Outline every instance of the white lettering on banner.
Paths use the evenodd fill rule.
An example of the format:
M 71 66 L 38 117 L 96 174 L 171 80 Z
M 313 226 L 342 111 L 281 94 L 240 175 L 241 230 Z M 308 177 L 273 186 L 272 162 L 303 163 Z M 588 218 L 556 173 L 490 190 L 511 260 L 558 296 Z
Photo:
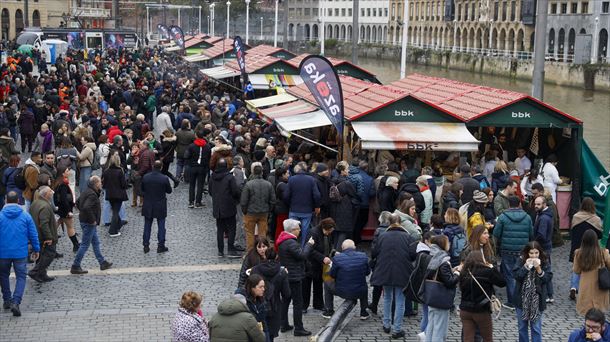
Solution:
M 401 116 L 406 117 L 404 116 L 414 117 L 414 112 L 410 110 L 407 111 L 403 110 L 395 110 L 395 116 Z
M 512 112 L 512 118 L 531 118 L 531 113 L 527 112 Z
M 438 148 L 438 143 L 428 143 L 414 142 L 412 143 L 408 143 L 406 144 L 406 148 L 407 150 L 426 151 L 432 151 L 436 148 Z
M 284 72 L 286 71 L 282 68 L 273 68 L 273 71 L 276 72 Z
M 610 185 L 610 174 L 606 176 L 600 175 L 600 183 L 596 184 L 594 187 L 594 189 L 600 196 L 605 197 L 606 194 Z
M 320 82 L 325 79 L 326 74 L 320 74 L 320 72 L 316 70 L 316 67 L 314 63 L 309 63 L 303 66 L 305 70 L 313 82 L 324 103 L 330 111 L 333 116 L 336 116 L 340 114 L 340 108 L 336 101 L 334 97 L 330 92 L 329 84 L 326 81 Z

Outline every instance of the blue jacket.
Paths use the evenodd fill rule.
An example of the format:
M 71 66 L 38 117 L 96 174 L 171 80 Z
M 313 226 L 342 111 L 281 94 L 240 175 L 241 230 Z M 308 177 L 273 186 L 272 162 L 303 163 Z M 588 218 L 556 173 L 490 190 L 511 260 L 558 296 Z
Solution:
M 314 208 L 320 208 L 321 195 L 314 177 L 306 173 L 298 173 L 288 178 L 288 184 L 287 191 L 284 192 L 284 202 L 288 205 L 290 213 L 291 212 L 307 214 L 312 212 Z
M 349 169 L 349 173 L 347 177 L 347 179 L 354 187 L 356 191 L 357 197 L 360 199 L 364 198 L 368 194 L 365 190 L 363 178 L 360 174 L 360 170 L 359 168 L 354 166 L 350 166 Z
M 373 184 L 374 179 L 367 173 L 363 170 L 359 168 L 359 173 L 362 179 L 363 183 L 364 191 L 360 197 L 360 208 L 369 208 L 369 200 L 375 196 L 375 188 Z
M 335 291 L 338 296 L 347 299 L 357 299 L 362 295 L 368 292 L 366 277 L 370 272 L 367 255 L 363 252 L 359 252 L 353 249 L 349 249 L 334 256 L 332 260 L 332 266 L 329 274 L 335 279 Z
M 534 237 L 532 224 L 530 216 L 526 212 L 519 208 L 512 208 L 504 211 L 499 217 L 493 230 L 493 234 L 500 242 L 501 251 L 518 253 Z
M 582 342 L 591 341 L 586 339 L 586 331 L 584 327 L 583 328 L 576 330 L 575 330 L 571 333 L 569 337 L 568 342 Z M 605 325 L 605 329 L 603 333 L 602 334 L 602 338 L 597 342 L 610 342 L 610 322 L 606 322 Z
M 0 259 L 22 259 L 28 257 L 28 242 L 31 244 L 34 251 L 39 253 L 40 247 L 37 229 L 31 216 L 20 207 L 14 204 L 7 204 L 0 212 Z
M 554 223 L 552 210 L 548 207 L 540 213 L 538 213 L 534 227 L 535 240 L 540 243 L 544 250 L 548 252 L 552 249 L 552 238 Z

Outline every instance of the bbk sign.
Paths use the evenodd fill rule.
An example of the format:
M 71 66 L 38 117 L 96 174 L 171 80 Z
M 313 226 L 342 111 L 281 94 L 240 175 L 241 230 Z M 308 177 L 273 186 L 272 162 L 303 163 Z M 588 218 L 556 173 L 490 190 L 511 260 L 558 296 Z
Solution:
M 414 117 L 414 112 L 411 110 L 395 110 L 395 111 L 394 115 L 397 117 Z
M 601 175 L 600 175 L 598 183 L 594 186 L 594 190 L 602 197 L 605 197 L 607 193 L 610 186 L 610 174 L 605 176 Z
M 529 118 L 527 119 L 531 118 L 531 113 L 527 112 L 512 112 L 512 118 L 520 118 L 518 119 L 524 118 L 522 119 Z

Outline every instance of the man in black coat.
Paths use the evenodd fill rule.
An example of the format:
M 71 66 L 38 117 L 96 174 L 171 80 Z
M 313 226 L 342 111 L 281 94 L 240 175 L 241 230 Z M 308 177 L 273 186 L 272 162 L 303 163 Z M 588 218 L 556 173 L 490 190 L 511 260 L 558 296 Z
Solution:
M 334 244 L 333 233 L 336 225 L 333 219 L 329 217 L 321 220 L 319 225 L 310 230 L 309 235 L 314 241 L 314 246 L 308 259 L 310 264 L 308 273 L 304 279 L 303 284 L 303 293 L 304 311 L 308 308 L 310 302 L 311 288 L 313 282 L 313 308 L 317 310 L 324 310 L 325 317 L 332 316 L 332 303 L 325 303 L 323 298 L 323 281 L 322 277 L 323 271 L 323 265 L 329 265 L 331 262 L 331 258 L 334 253 Z M 324 309 L 331 305 L 331 310 Z
M 89 272 L 81 268 L 81 262 L 91 244 L 93 247 L 94 253 L 100 265 L 101 270 L 109 269 L 113 263 L 106 261 L 101 252 L 100 245 L 100 241 L 97 234 L 97 227 L 100 223 L 101 211 L 101 206 L 99 197 L 102 187 L 101 179 L 97 176 L 92 176 L 89 180 L 87 188 L 83 192 L 78 199 L 76 204 L 79 210 L 79 219 L 83 233 L 79 249 L 72 265 L 70 272 L 73 274 L 84 274 Z
M 196 138 L 193 143 L 189 146 L 185 152 L 184 157 L 188 161 L 190 168 L 189 195 L 189 208 L 202 208 L 203 206 L 202 200 L 204 185 L 206 178 L 206 176 L 209 172 L 209 164 L 211 156 L 211 145 L 204 137 L 209 134 L 209 130 L 204 129 L 196 131 Z M 195 188 L 197 188 L 196 195 L 195 192 Z
M 240 198 L 240 190 L 237 185 L 235 177 L 229 172 L 226 160 L 222 158 L 216 163 L 216 169 L 210 178 L 209 185 L 209 191 L 212 198 L 213 211 L 213 215 L 216 220 L 218 255 L 220 257 L 224 256 L 224 234 L 226 233 L 228 237 L 228 256 L 231 258 L 238 258 L 241 256 L 234 246 L 236 231 L 236 226 L 237 204 Z
M 144 253 L 150 252 L 149 244 L 153 220 L 157 218 L 158 230 L 157 238 L 158 242 L 157 253 L 167 252 L 168 248 L 165 245 L 165 237 L 166 233 L 165 224 L 165 220 L 167 216 L 167 199 L 166 194 L 170 194 L 172 190 L 168 177 L 161 173 L 162 165 L 162 161 L 154 161 L 153 170 L 142 177 L 141 186 L 144 202 L 142 209 L 142 215 L 145 219 L 143 238 Z

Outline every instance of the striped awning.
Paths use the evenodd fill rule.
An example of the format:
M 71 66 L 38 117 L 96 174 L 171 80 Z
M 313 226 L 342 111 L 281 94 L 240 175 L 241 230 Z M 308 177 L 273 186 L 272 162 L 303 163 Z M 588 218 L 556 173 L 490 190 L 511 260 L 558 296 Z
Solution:
M 406 122 L 360 122 L 356 121 L 351 123 L 355 132 L 361 140 L 363 149 L 396 150 L 435 151 L 451 151 L 464 152 L 477 151 L 479 142 L 476 138 L 474 138 L 463 123 Z
M 193 54 L 195 55 L 191 55 L 184 57 L 184 60 L 188 62 L 197 62 L 204 61 L 208 59 L 208 57 L 202 54 Z
M 297 75 L 283 75 L 261 74 L 249 74 L 248 78 L 255 90 L 256 89 L 270 89 L 269 85 L 272 80 L 276 86 L 289 87 L 294 86 L 304 83 L 301 77 Z
M 218 67 L 217 67 L 205 69 L 201 69 L 200 72 L 207 76 L 218 80 L 238 76 L 240 75 L 240 72 L 236 70 L 222 66 Z
M 280 94 L 246 101 L 246 103 L 251 110 L 259 109 L 262 108 L 272 106 L 289 102 L 295 101 L 298 99 L 292 95 L 285 93 Z

